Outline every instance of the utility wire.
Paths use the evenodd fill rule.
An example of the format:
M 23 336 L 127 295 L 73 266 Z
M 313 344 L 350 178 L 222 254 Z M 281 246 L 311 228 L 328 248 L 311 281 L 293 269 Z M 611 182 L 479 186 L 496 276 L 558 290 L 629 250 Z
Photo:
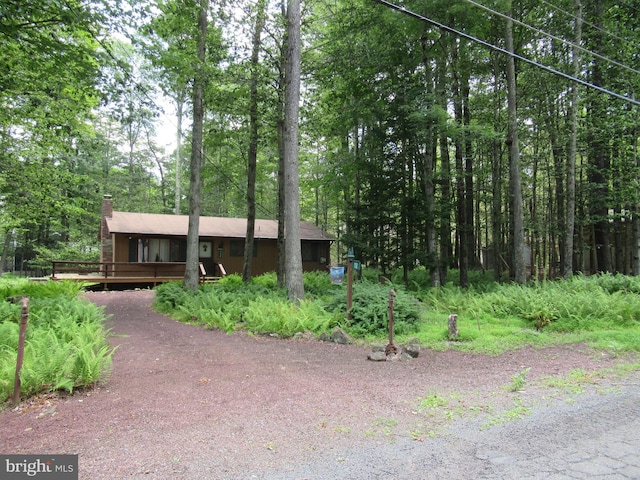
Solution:
M 615 60 L 588 49 L 571 41 L 566 40 L 550 33 L 546 32 L 526 23 L 511 17 L 505 14 L 492 9 L 473 0 L 466 0 L 467 2 L 492 14 L 506 19 L 510 19 L 515 23 L 559 42 L 605 61 L 627 70 L 636 74 L 640 74 L 640 70 L 635 69 L 627 65 L 621 63 Z
M 460 31 L 429 18 L 406 9 L 405 7 L 394 4 L 386 0 L 373 0 L 373 1 L 426 23 L 428 23 L 443 30 L 453 34 L 484 46 L 488 48 L 513 57 L 514 58 L 537 67 L 548 72 L 579 84 L 606 94 L 637 106 L 640 106 L 640 101 L 586 81 L 563 72 L 512 52 L 486 41 Z
M 582 19 L 583 24 L 588 26 L 603 33 L 608 36 L 624 42 L 629 42 L 629 39 L 626 39 L 616 34 L 606 30 L 605 29 L 586 20 Z M 574 14 L 559 7 L 545 0 L 538 0 L 542 3 L 554 9 L 554 10 L 562 13 L 574 20 L 577 20 Z

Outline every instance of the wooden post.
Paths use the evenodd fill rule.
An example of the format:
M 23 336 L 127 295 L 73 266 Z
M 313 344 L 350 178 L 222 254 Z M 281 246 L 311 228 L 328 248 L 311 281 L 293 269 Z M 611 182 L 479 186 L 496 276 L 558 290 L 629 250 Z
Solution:
M 352 319 L 352 315 L 351 308 L 352 310 L 353 287 L 353 279 L 352 260 L 350 257 L 347 262 L 347 297 L 346 301 L 347 303 L 346 307 L 347 309 L 347 319 L 350 320 Z
M 459 334 L 457 326 L 457 314 L 451 314 L 448 318 L 448 334 L 449 340 L 455 340 Z
M 20 387 L 21 389 L 20 373 L 24 357 L 24 350 L 29 308 L 29 297 L 20 297 L 22 306 L 19 335 L 19 339 L 15 374 L 14 387 L 12 401 L 14 405 L 18 405 L 20 398 Z
M 385 352 L 387 356 L 397 353 L 397 348 L 393 342 L 393 334 L 394 314 L 393 310 L 394 308 L 394 298 L 396 295 L 395 291 L 392 288 L 389 293 L 389 303 L 388 307 L 389 319 L 389 342 L 386 347 Z

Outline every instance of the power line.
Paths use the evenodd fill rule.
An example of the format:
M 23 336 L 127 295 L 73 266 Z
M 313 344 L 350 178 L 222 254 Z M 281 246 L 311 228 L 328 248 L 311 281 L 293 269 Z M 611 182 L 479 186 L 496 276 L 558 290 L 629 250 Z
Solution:
M 606 30 L 605 29 L 586 20 L 582 19 L 583 24 L 588 26 L 605 34 L 611 37 L 619 40 L 624 42 L 628 42 L 629 40 L 622 37 Z M 576 19 L 576 16 L 572 13 L 565 10 L 545 0 L 539 0 L 544 4 L 548 6 L 553 8 L 554 10 L 562 13 L 574 20 Z
M 512 52 L 486 41 L 460 31 L 429 18 L 406 9 L 404 6 L 400 6 L 384 0 L 372 0 L 380 4 L 434 26 L 453 34 L 484 46 L 488 48 L 513 57 L 514 58 L 537 67 L 548 72 L 579 84 L 606 94 L 637 106 L 640 106 L 640 102 L 632 98 L 591 83 L 535 61 Z
M 573 42 L 544 31 L 526 23 L 508 16 L 505 14 L 492 9 L 473 0 L 466 0 L 467 2 L 492 14 L 506 19 L 510 18 L 513 22 L 526 28 L 560 42 L 564 44 L 600 59 L 637 74 L 640 74 L 640 70 L 637 70 L 629 66 L 581 46 Z

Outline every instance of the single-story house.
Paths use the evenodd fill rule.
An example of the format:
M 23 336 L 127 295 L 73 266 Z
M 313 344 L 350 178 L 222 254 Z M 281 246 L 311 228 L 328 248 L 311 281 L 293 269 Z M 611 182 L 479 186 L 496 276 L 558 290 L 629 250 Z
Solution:
M 189 219 L 187 215 L 136 213 L 114 211 L 112 197 L 106 194 L 103 199 L 100 234 L 101 248 L 101 262 L 114 264 L 114 275 L 117 275 L 118 267 L 128 272 L 125 276 L 130 275 L 136 264 L 157 262 L 162 263 L 183 262 L 176 272 L 183 270 L 186 259 L 186 243 Z M 242 273 L 247 220 L 240 218 L 211 217 L 201 216 L 199 222 L 199 244 L 200 260 L 206 271 L 207 276 L 219 276 L 223 273 Z M 327 271 L 330 264 L 330 245 L 334 239 L 321 228 L 307 222 L 300 222 L 303 271 Z M 252 274 L 257 275 L 277 270 L 277 234 L 278 222 L 274 220 L 257 219 L 255 223 Z

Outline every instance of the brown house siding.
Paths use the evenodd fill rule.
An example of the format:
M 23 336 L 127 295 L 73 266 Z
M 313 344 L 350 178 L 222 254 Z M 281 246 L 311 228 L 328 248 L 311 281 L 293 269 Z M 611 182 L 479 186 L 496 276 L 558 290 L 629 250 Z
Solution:
M 222 264 L 227 274 L 242 273 L 244 259 L 242 255 L 231 255 L 231 242 L 238 241 L 242 242 L 243 239 L 231 239 L 207 237 L 202 237 L 200 242 L 209 242 L 212 248 L 211 257 L 200 258 L 200 262 L 204 265 L 208 276 L 221 276 L 216 264 Z M 253 257 L 252 274 L 256 276 L 277 270 L 277 241 L 270 239 L 256 239 L 257 249 L 257 255 Z M 154 238 L 163 239 L 171 239 L 176 237 L 143 236 L 139 235 L 113 234 L 113 258 L 105 261 L 122 262 L 130 262 L 130 239 L 150 239 Z M 314 271 L 327 271 L 329 259 L 329 245 L 322 242 L 303 241 L 303 245 L 307 243 L 314 243 L 318 244 L 316 248 L 319 252 L 317 259 L 303 261 L 303 271 L 307 272 Z M 116 271 L 125 269 L 116 265 Z M 131 267 L 127 265 L 126 270 L 131 271 Z M 169 259 L 162 259 L 164 263 Z M 184 267 L 177 267 L 177 271 Z M 220 247 L 222 252 L 220 257 Z
M 171 269 L 170 262 L 184 262 L 187 218 L 182 216 L 121 212 L 114 212 L 111 197 L 106 195 L 103 201 L 103 214 L 100 231 L 101 243 L 101 262 L 127 263 L 127 265 L 114 265 L 115 271 L 128 276 L 135 264 L 147 264 L 156 263 L 164 269 Z M 244 236 L 246 229 L 246 219 L 201 217 L 200 229 L 201 255 L 200 261 L 204 266 L 208 276 L 220 276 L 222 272 L 217 265 L 223 265 L 226 274 L 241 273 L 243 268 Z M 307 222 L 301 222 L 302 231 L 303 271 L 327 271 L 330 260 L 330 246 L 333 239 L 321 229 Z M 253 258 L 252 275 L 256 276 L 277 270 L 277 220 L 257 220 L 255 237 L 256 253 Z M 184 272 L 184 265 L 175 267 Z

